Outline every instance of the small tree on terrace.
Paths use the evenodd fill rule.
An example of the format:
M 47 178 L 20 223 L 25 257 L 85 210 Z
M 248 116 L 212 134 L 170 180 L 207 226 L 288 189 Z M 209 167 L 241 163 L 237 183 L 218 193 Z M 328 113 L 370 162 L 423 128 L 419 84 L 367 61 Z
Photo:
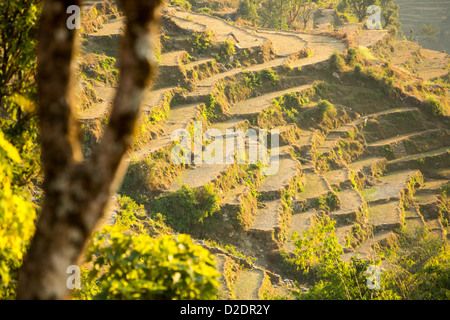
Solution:
M 363 21 L 366 15 L 367 8 L 371 5 L 374 5 L 378 3 L 377 0 L 343 0 L 342 3 L 344 6 L 348 7 L 351 12 L 357 17 L 359 22 Z

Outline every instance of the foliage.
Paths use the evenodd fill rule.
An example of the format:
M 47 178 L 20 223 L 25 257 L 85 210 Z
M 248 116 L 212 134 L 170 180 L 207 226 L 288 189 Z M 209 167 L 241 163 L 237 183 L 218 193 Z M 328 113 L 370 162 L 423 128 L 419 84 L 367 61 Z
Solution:
M 212 12 L 211 8 L 207 7 L 205 7 L 198 9 L 198 11 L 196 12 L 203 14 L 209 14 L 209 16 Z
M 211 31 L 207 31 L 205 32 L 196 32 L 192 34 L 188 40 L 191 45 L 201 54 L 205 52 L 207 49 L 211 47 L 213 43 L 214 37 L 213 33 Z
M 448 300 L 450 296 L 450 253 L 444 243 L 439 238 L 433 237 L 424 229 L 419 228 L 414 232 L 410 233 L 403 230 L 398 234 L 396 245 L 382 249 L 378 249 L 374 256 L 377 260 L 368 259 L 364 260 L 354 257 L 348 261 L 344 261 L 340 258 L 343 253 L 335 235 L 335 222 L 325 215 L 314 220 L 312 227 L 301 235 L 295 235 L 294 250 L 294 255 L 286 260 L 294 265 L 310 278 L 314 279 L 314 283 L 307 292 L 294 292 L 298 299 L 405 299 L 409 300 L 422 299 L 441 299 Z M 370 281 L 368 270 L 369 266 L 378 266 L 380 273 L 379 289 L 370 289 L 368 285 Z M 389 263 L 389 269 L 384 270 L 381 264 L 383 256 Z
M 261 74 L 263 79 L 271 81 L 272 84 L 275 85 L 276 85 L 279 80 L 279 78 L 277 74 L 273 69 L 269 68 L 262 70 L 262 74 Z
M 381 12 L 383 20 L 383 25 L 385 29 L 393 29 L 395 34 L 399 33 L 401 26 L 401 24 L 399 20 L 399 6 L 396 2 L 395 0 L 379 0 L 379 3 L 381 8 Z
M 247 71 L 243 71 L 242 73 L 244 80 L 244 85 L 250 89 L 254 89 L 254 88 L 263 86 L 264 82 L 265 81 L 269 81 L 272 85 L 276 85 L 278 83 L 279 79 L 279 78 L 278 74 L 274 70 L 270 68 L 267 68 L 260 71 L 253 72 Z
M 208 96 L 207 103 L 206 101 L 205 107 L 202 111 L 204 117 L 209 121 L 214 121 L 218 119 L 219 115 L 223 114 L 226 102 L 225 103 L 226 99 L 225 97 L 224 99 L 223 92 L 211 92 Z
M 175 236 L 171 235 L 172 230 L 168 228 L 158 215 L 151 220 L 142 205 L 138 205 L 132 200 L 125 196 L 118 196 L 117 201 L 119 207 L 113 226 L 105 226 L 93 236 L 86 253 L 87 260 L 93 267 L 82 267 L 82 288 L 73 292 L 73 298 L 79 299 L 215 299 L 218 285 L 218 274 L 214 266 L 214 261 L 209 252 L 193 242 L 188 235 L 182 234 Z
M 341 11 L 343 7 L 347 8 L 349 11 L 357 17 L 359 22 L 362 22 L 366 15 L 367 8 L 371 5 L 372 5 L 376 4 L 377 0 L 342 0 L 341 3 Z
M 287 5 L 283 6 L 284 2 L 280 1 L 268 0 L 264 0 L 262 4 L 258 10 L 258 13 L 260 17 L 260 26 L 275 29 L 288 29 L 287 21 L 286 17 Z
M 319 197 L 314 201 L 313 206 L 321 210 L 324 210 L 329 212 L 332 211 L 336 210 L 339 206 L 340 202 L 339 198 L 336 193 L 332 192 L 334 193 L 329 193 L 328 195 Z
M 177 6 L 184 10 L 188 11 L 191 10 L 192 5 L 191 4 L 189 1 L 185 0 L 170 0 L 171 5 Z
M 181 232 L 188 232 L 193 226 L 203 222 L 204 219 L 212 215 L 219 210 L 219 204 L 218 206 L 219 196 L 212 186 L 206 185 L 200 188 L 191 188 L 186 185 L 184 185 L 177 191 L 172 193 L 155 199 L 153 203 L 152 214 L 160 213 L 164 216 L 168 224 L 178 231 Z
M 347 54 L 346 61 L 347 65 L 351 66 L 351 67 L 355 66 L 356 62 L 357 62 L 358 58 L 359 55 L 357 50 L 354 48 L 350 48 L 347 50 Z
M 256 22 L 258 18 L 258 14 L 257 10 L 258 6 L 257 1 L 253 0 L 242 0 L 239 2 L 238 13 L 243 18 L 252 22 Z
M 440 28 L 437 26 L 433 24 L 422 24 L 420 30 L 420 35 L 422 36 L 424 41 L 431 42 L 436 41 L 439 39 L 438 35 L 440 32 Z
M 116 63 L 116 59 L 112 57 L 106 57 L 103 59 L 99 60 L 99 63 L 100 67 L 104 70 L 108 70 L 112 69 L 115 65 Z
M 444 227 L 449 227 L 450 223 L 450 182 L 447 182 L 440 187 L 440 196 L 438 197 L 438 201 L 437 206 L 440 220 L 442 223 Z
M 425 104 L 427 111 L 428 111 L 435 116 L 444 115 L 445 111 L 445 110 L 442 104 L 435 98 L 431 96 L 426 100 Z
M 14 93 L 29 94 L 34 91 L 34 75 L 36 71 L 36 60 L 35 49 L 37 29 L 37 23 L 40 11 L 40 4 L 38 5 L 36 1 L 26 0 L 16 0 L 12 1 L 2 1 L 0 4 L 0 42 L 2 45 L 2 58 L 0 66 L 0 102 L 4 102 L 3 100 Z
M 242 73 L 244 80 L 244 85 L 250 89 L 254 89 L 256 87 L 262 86 L 262 80 L 260 76 L 260 73 L 258 72 L 243 71 Z
M 369 260 L 362 260 L 357 258 L 353 258 L 347 262 L 342 261 L 341 256 L 343 252 L 342 248 L 337 241 L 335 234 L 335 222 L 327 216 L 315 219 L 312 228 L 304 232 L 301 236 L 296 235 L 294 257 L 291 261 L 301 270 L 306 274 L 318 278 L 315 283 L 307 292 L 303 293 L 299 291 L 294 293 L 298 299 L 306 300 L 317 299 L 350 299 L 373 299 L 378 297 L 383 294 L 389 298 L 394 297 L 389 292 L 370 290 L 366 284 L 368 276 L 364 273 L 373 262 Z
M 339 52 L 333 52 L 333 53 L 330 58 L 329 62 L 329 66 L 331 70 L 338 71 L 342 70 L 342 69 L 345 65 L 345 61 L 344 59 Z
M 35 82 L 36 67 L 37 63 L 35 51 L 37 32 L 37 23 L 41 9 L 40 1 L 20 0 L 0 2 L 0 41 L 2 49 L 0 63 L 0 170 L 0 299 L 9 299 L 14 298 L 17 284 L 17 271 L 22 263 L 23 257 L 35 230 L 36 211 L 29 199 L 29 191 L 33 187 L 31 182 L 38 180 L 40 172 L 40 153 L 35 102 L 37 93 Z
M 84 298 L 101 299 L 163 299 L 167 300 L 180 299 L 215 299 L 217 291 L 219 274 L 215 269 L 215 262 L 207 250 L 193 243 L 188 235 L 182 234 L 175 236 L 165 235 L 159 238 L 154 239 L 144 234 L 132 235 L 123 233 L 113 228 L 105 228 L 93 241 L 88 251 L 88 262 L 92 261 L 93 269 L 88 273 Z
M 13 184 L 26 185 L 38 176 L 40 169 L 39 163 L 40 155 L 39 143 L 37 141 L 37 121 L 35 104 L 37 92 L 35 84 L 36 64 L 37 66 L 35 50 L 37 31 L 37 23 L 41 8 L 40 2 L 28 0 L 17 0 L 13 1 L 4 1 L 0 3 L 0 41 L 2 49 L 0 64 L 0 117 L 0 126 L 7 140 L 11 142 L 19 152 L 23 165 L 14 169 Z
M 448 249 L 439 238 L 431 236 L 424 228 L 419 228 L 411 233 L 404 231 L 400 233 L 397 247 L 386 250 L 385 255 L 393 269 L 386 272 L 385 279 L 386 284 L 396 291 L 401 298 L 410 300 L 425 299 L 443 299 L 448 300 L 450 297 L 450 253 Z
M 21 160 L 18 151 L 5 138 L 1 130 L 0 132 L 0 186 L 0 228 L 0 299 L 9 299 L 14 298 L 17 281 L 17 271 L 22 264 L 22 260 L 35 229 L 34 223 L 36 216 L 35 208 L 27 198 L 27 196 L 23 189 L 13 183 L 14 172 L 21 166 Z
M 450 182 L 443 184 L 440 188 L 440 192 L 442 196 L 449 197 L 450 197 Z
M 337 116 L 337 111 L 333 104 L 326 100 L 320 100 L 318 103 L 319 110 L 320 112 L 321 118 L 324 122 L 327 119 L 332 119 Z
M 219 61 L 224 60 L 224 61 L 228 61 L 230 58 L 230 56 L 232 56 L 236 54 L 236 50 L 233 42 L 228 40 L 224 40 L 220 45 L 219 49 L 219 53 L 218 57 Z

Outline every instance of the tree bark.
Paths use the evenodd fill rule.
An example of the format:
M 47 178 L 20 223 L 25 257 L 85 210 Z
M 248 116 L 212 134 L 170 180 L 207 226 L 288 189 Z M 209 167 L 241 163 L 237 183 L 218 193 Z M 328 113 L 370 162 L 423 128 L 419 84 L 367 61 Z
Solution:
M 75 264 L 112 194 L 116 191 L 124 173 L 127 163 L 125 158 L 132 139 L 133 130 L 139 113 L 141 97 L 147 87 L 156 67 L 154 56 L 154 37 L 159 27 L 159 7 L 162 0 L 149 0 L 119 1 L 127 22 L 119 53 L 119 81 L 108 125 L 100 142 L 90 158 L 83 160 L 81 152 L 79 130 L 74 114 L 73 91 L 74 70 L 73 69 L 74 47 L 76 32 L 66 27 L 66 21 L 69 16 L 66 12 L 67 7 L 74 4 L 80 6 L 81 0 L 73 1 L 47 0 L 44 4 L 38 38 L 38 71 L 37 80 L 39 91 L 40 138 L 44 178 L 43 188 L 45 197 L 36 232 L 19 273 L 19 281 L 17 295 L 17 299 L 63 299 L 69 294 L 66 284 L 67 276 L 67 266 Z

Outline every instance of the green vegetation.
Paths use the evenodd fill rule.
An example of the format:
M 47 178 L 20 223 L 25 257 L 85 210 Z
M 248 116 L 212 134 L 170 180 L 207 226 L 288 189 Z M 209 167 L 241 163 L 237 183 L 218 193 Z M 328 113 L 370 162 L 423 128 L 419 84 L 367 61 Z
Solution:
M 438 201 L 437 206 L 438 210 L 439 218 L 444 227 L 449 227 L 450 225 L 450 183 L 444 183 L 440 188 L 440 196 L 438 197 Z
M 99 63 L 100 67 L 104 70 L 108 70 L 113 68 L 114 67 L 116 63 L 116 59 L 112 57 L 107 57 L 99 61 Z
M 258 5 L 256 1 L 250 0 L 242 0 L 239 2 L 238 13 L 243 19 L 248 20 L 254 23 L 258 20 L 258 14 L 257 9 L 258 11 Z
M 345 65 L 345 61 L 344 59 L 339 52 L 334 52 L 331 56 L 329 62 L 330 69 L 336 71 L 341 71 L 344 65 Z
M 272 272 L 281 265 L 289 278 L 308 285 L 309 291 L 293 290 L 296 299 L 450 299 L 450 270 L 448 246 L 435 235 L 441 232 L 444 239 L 450 223 L 450 183 L 444 183 L 431 204 L 434 222 L 442 229 L 409 231 L 409 215 L 414 208 L 420 215 L 422 209 L 413 196 L 416 189 L 431 177 L 446 180 L 448 154 L 418 158 L 409 162 L 422 171 L 411 178 L 403 188 L 397 205 L 402 212 L 403 227 L 374 245 L 372 257 L 344 259 L 345 252 L 366 249 L 367 241 L 377 239 L 365 204 L 358 203 L 352 211 L 332 221 L 333 212 L 346 207 L 339 196 L 345 189 L 366 197 L 391 173 L 386 171 L 387 162 L 402 153 L 418 154 L 446 146 L 447 132 L 429 136 L 427 129 L 446 127 L 448 75 L 433 81 L 415 81 L 404 69 L 418 75 L 418 63 L 425 57 L 420 50 L 414 51 L 401 71 L 389 56 L 396 48 L 393 41 L 399 30 L 398 7 L 393 0 L 294 0 L 290 1 L 250 0 L 204 1 L 170 0 L 171 4 L 186 10 L 228 17 L 229 8 L 237 9 L 237 19 L 229 24 L 296 30 L 311 28 L 314 8 L 335 8 L 343 21 L 365 21 L 367 5 L 374 3 L 382 7 L 383 28 L 391 30 L 391 37 L 374 48 L 352 46 L 354 38 L 338 35 L 351 46 L 345 53 L 334 52 L 324 68 L 322 63 L 296 68 L 293 56 L 283 66 L 233 73 L 230 68 L 254 65 L 274 56 L 273 52 L 252 48 L 242 49 L 229 39 L 217 44 L 213 29 L 203 32 L 184 32 L 164 20 L 162 44 L 155 47 L 158 60 L 168 52 L 187 50 L 181 62 L 180 80 L 175 73 L 155 80 L 156 89 L 165 88 L 167 77 L 184 88 L 166 95 L 158 104 L 140 114 L 129 153 L 141 150 L 153 139 L 162 149 L 138 159 L 132 156 L 118 195 L 112 203 L 119 209 L 108 210 L 103 225 L 90 239 L 82 269 L 82 289 L 71 292 L 74 299 L 214 299 L 218 298 L 219 278 L 211 252 L 222 252 L 226 256 L 222 280 L 231 296 L 240 272 L 260 262 Z M 18 272 L 35 230 L 36 219 L 41 209 L 42 186 L 37 108 L 35 40 L 40 4 L 29 0 L 13 0 L 0 5 L 0 40 L 3 52 L 0 71 L 0 299 L 15 299 Z M 184 184 L 176 191 L 167 191 L 184 171 L 195 169 L 187 164 L 175 165 L 170 157 L 173 144 L 167 143 L 166 120 L 172 125 L 186 121 L 171 114 L 172 108 L 198 105 L 202 108 L 192 121 L 205 121 L 209 127 L 226 120 L 244 130 L 250 127 L 265 129 L 283 126 L 281 137 L 282 157 L 292 157 L 301 163 L 303 172 L 295 175 L 274 192 L 260 193 L 258 188 L 264 181 L 263 164 L 231 165 L 211 183 L 193 189 Z M 88 13 L 88 21 L 83 23 L 80 77 L 79 112 L 106 100 L 96 86 L 115 86 L 119 77 L 115 36 L 85 37 L 99 29 L 106 18 L 97 3 Z M 310 83 L 314 88 L 298 93 L 290 92 L 271 100 L 271 106 L 244 123 L 229 117 L 230 106 L 237 102 Z M 327 179 L 336 170 L 331 191 L 313 199 L 301 200 L 303 173 L 313 169 Z M 110 117 L 106 114 L 100 118 L 82 120 L 85 159 L 77 159 L 75 165 L 84 165 L 108 123 Z M 264 233 L 262 237 L 248 231 L 258 219 L 258 211 L 275 199 L 281 203 L 273 233 Z M 319 211 L 310 228 L 302 234 L 294 234 L 294 251 L 285 254 L 283 246 L 289 236 L 293 214 L 310 209 Z M 368 144 L 419 130 L 420 137 L 408 139 L 398 148 L 386 143 L 372 154 L 366 154 Z M 208 94 L 194 92 L 200 81 L 223 72 L 226 78 L 215 83 Z M 263 299 L 286 298 L 275 294 L 267 272 L 258 293 Z M 381 269 L 380 289 L 374 291 L 368 287 L 371 265 Z M 353 172 L 350 164 L 367 156 L 386 157 Z M 341 126 L 367 115 L 364 126 L 343 132 Z M 367 116 L 372 113 L 397 108 L 408 108 L 413 111 Z M 267 234 L 281 250 L 268 251 L 263 242 Z M 106 10 L 115 20 L 120 14 L 116 9 Z M 345 231 L 337 236 L 336 224 Z M 307 54 L 316 54 L 312 45 Z M 274 67 L 280 58 L 267 64 Z M 187 124 L 191 135 L 195 127 Z M 417 100 L 406 97 L 412 92 Z
M 38 137 L 38 123 L 36 115 L 36 103 L 37 89 L 35 83 L 35 77 L 37 65 L 35 52 L 37 29 L 37 23 L 41 10 L 41 3 L 27 0 L 18 0 L 0 3 L 0 42 L 2 46 L 2 56 L 0 63 L 0 186 L 0 299 L 14 299 L 16 294 L 18 270 L 22 264 L 23 259 L 35 230 L 35 222 L 37 215 L 40 198 L 40 189 L 36 184 L 41 181 L 40 147 Z M 35 205 L 29 200 L 35 198 Z
M 325 196 L 319 197 L 313 202 L 312 206 L 315 208 L 329 212 L 337 210 L 339 208 L 340 202 L 339 198 L 336 193 L 333 192 Z
M 219 57 L 218 61 L 225 61 L 229 60 L 231 56 L 236 54 L 236 50 L 233 42 L 232 41 L 226 40 L 227 41 L 223 41 L 220 45 L 218 59 Z
M 348 9 L 351 13 L 357 17 L 358 21 L 358 22 L 362 22 L 366 15 L 367 8 L 371 5 L 372 5 L 376 4 L 377 0 L 342 0 L 339 9 Z

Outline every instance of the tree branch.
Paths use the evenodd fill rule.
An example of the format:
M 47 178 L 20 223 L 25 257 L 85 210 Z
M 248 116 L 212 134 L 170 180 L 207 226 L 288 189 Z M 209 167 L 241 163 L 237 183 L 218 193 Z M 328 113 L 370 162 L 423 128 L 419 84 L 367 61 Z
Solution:
M 75 124 L 71 99 L 73 73 L 71 65 L 75 33 L 67 29 L 65 24 L 68 16 L 65 12 L 67 6 L 73 4 L 80 5 L 79 1 L 74 2 L 54 0 L 47 0 L 44 6 L 41 20 L 38 56 L 38 80 L 39 91 L 42 151 L 45 199 L 36 233 L 19 274 L 18 299 L 62 299 L 68 293 L 66 282 L 68 276 L 66 272 L 68 266 L 75 264 L 111 195 L 116 189 L 126 164 L 123 160 L 131 143 L 133 130 L 138 116 L 142 93 L 148 84 L 156 66 L 152 58 L 154 52 L 149 32 L 155 32 L 159 25 L 158 8 L 162 0 L 151 0 L 119 1 L 126 17 L 127 24 L 119 55 L 120 67 L 120 78 L 109 123 L 101 141 L 90 159 L 82 161 L 78 132 L 78 128 Z

